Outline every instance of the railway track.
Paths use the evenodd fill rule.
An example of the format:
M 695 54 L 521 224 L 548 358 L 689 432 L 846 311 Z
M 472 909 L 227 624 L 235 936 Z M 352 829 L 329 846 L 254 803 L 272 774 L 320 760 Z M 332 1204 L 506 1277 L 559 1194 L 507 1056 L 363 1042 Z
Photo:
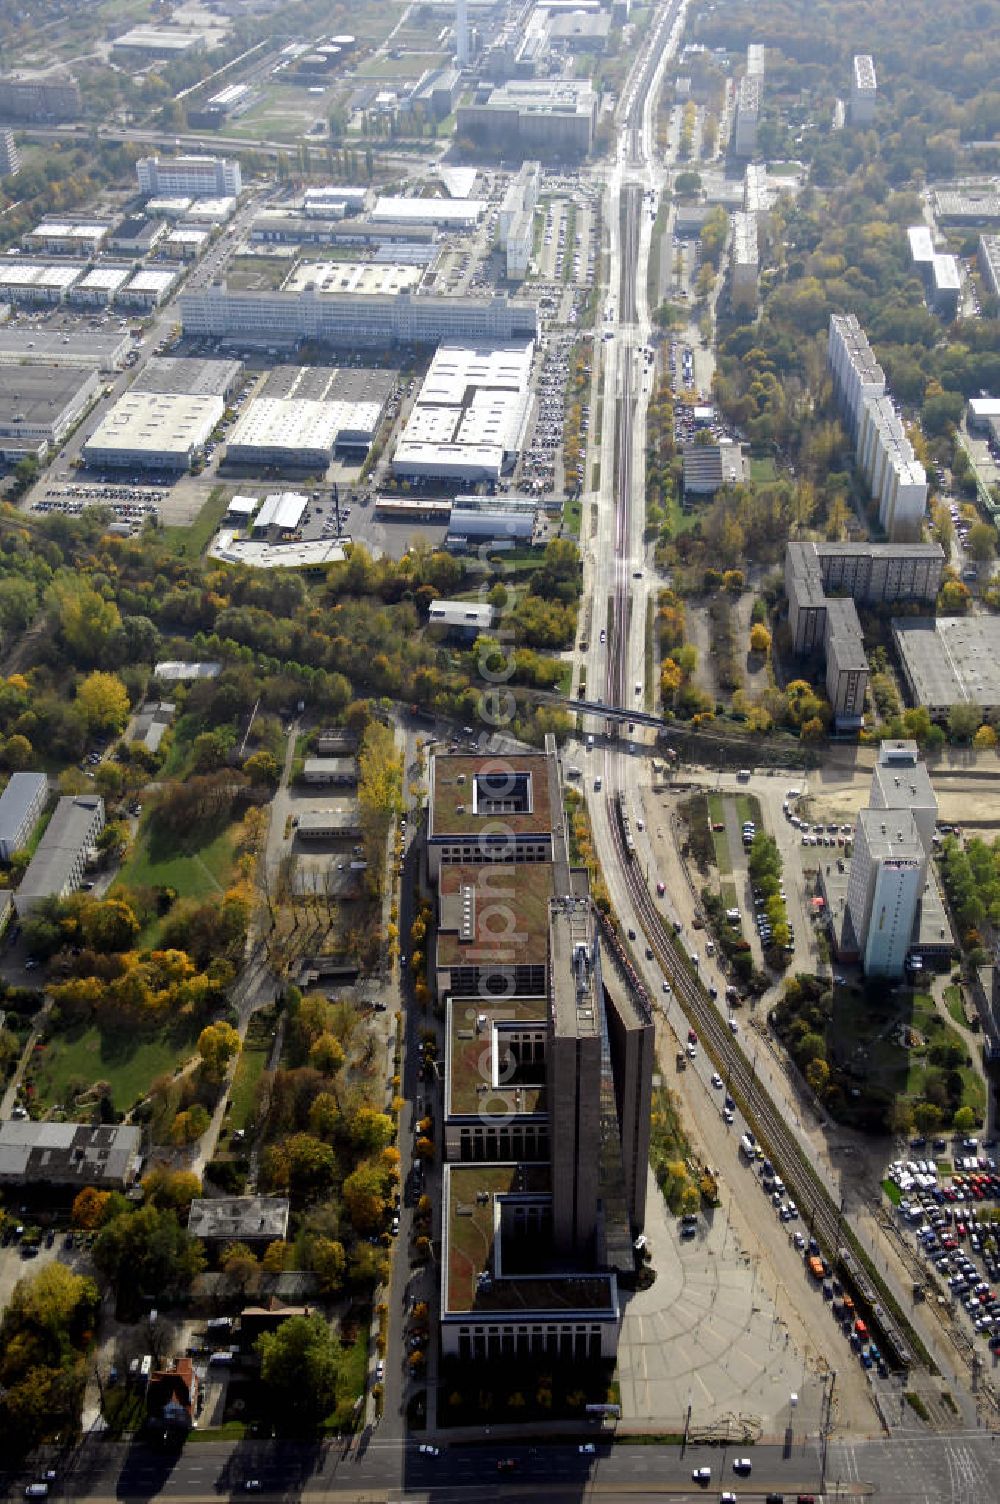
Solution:
M 607 762 L 608 826 L 616 860 L 624 877 L 632 909 L 662 974 L 669 979 L 678 1002 L 757 1137 L 785 1180 L 811 1233 L 833 1259 L 852 1269 L 869 1288 L 868 1303 L 880 1313 L 879 1325 L 897 1366 L 907 1368 L 913 1361 L 910 1341 L 892 1312 L 898 1308 L 850 1228 L 817 1169 L 765 1089 L 716 1006 L 681 954 L 639 869 L 628 823 L 619 816 L 628 798 L 619 723 L 614 719 L 605 722 L 609 743 Z M 615 564 L 604 704 L 623 707 L 629 703 L 627 675 L 631 603 L 630 546 L 633 484 L 633 430 L 636 412 L 633 344 L 628 332 L 622 346 L 615 410 Z M 620 323 L 630 327 L 636 323 L 643 189 L 639 183 L 623 183 L 619 196 L 620 255 L 619 294 Z M 630 164 L 643 164 L 642 122 L 645 99 L 655 74 L 659 48 L 653 44 L 643 62 L 623 120 Z

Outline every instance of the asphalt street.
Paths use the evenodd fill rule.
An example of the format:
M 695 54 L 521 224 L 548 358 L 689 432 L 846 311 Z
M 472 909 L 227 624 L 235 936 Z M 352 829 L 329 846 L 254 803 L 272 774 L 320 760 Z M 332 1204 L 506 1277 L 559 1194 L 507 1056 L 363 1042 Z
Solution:
M 495 1444 L 443 1446 L 438 1457 L 421 1456 L 416 1443 L 372 1438 L 349 1450 L 338 1443 L 299 1444 L 264 1441 L 190 1443 L 175 1459 L 144 1448 L 94 1440 L 83 1444 L 71 1458 L 63 1459 L 52 1497 L 94 1501 L 171 1497 L 212 1500 L 245 1493 L 247 1481 L 259 1483 L 262 1495 L 290 1500 L 302 1496 L 348 1500 L 465 1499 L 476 1497 L 537 1499 L 549 1494 L 565 1499 L 599 1496 L 606 1499 L 715 1498 L 721 1488 L 731 1488 L 742 1504 L 776 1490 L 792 1500 L 801 1491 L 827 1500 L 876 1496 L 889 1504 L 967 1504 L 1000 1499 L 997 1438 L 985 1432 L 946 1436 L 904 1435 L 892 1440 L 830 1445 L 825 1470 L 816 1439 L 792 1435 L 784 1445 L 718 1448 L 596 1443 L 595 1455 L 581 1455 L 576 1444 Z M 18 1497 L 37 1472 L 0 1474 L 0 1497 Z M 752 1459 L 752 1476 L 742 1479 L 733 1472 L 733 1460 L 745 1454 Z M 704 1490 L 691 1482 L 695 1467 L 710 1467 L 711 1479 Z

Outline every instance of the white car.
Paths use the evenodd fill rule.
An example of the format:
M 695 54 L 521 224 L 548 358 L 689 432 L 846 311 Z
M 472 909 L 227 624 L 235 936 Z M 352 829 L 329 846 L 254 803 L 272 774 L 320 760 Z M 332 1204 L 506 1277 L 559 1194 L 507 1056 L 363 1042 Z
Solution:
M 376 1382 L 380 1382 L 384 1379 L 385 1365 L 383 1360 L 379 1359 L 376 1363 L 375 1368 L 375 1378 Z
M 734 1472 L 742 1476 L 749 1476 L 752 1470 L 752 1461 L 748 1457 L 734 1459 L 732 1466 Z
M 440 1449 L 435 1445 L 428 1443 L 421 1443 L 418 1449 L 420 1454 L 428 1456 L 436 1457 L 440 1455 Z
M 716 1089 L 721 1089 L 723 1086 L 723 1081 L 718 1072 L 712 1074 L 711 1083 L 712 1087 Z
M 596 1450 L 595 1444 L 591 1442 L 578 1444 L 578 1453 L 584 1455 L 594 1455 Z
M 711 1469 L 708 1467 L 693 1468 L 691 1480 L 705 1487 L 711 1480 Z

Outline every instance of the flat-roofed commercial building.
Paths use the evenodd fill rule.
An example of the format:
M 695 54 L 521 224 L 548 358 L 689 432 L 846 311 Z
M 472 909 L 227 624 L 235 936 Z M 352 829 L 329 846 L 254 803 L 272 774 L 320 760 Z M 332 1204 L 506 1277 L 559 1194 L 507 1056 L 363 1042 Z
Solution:
M 1000 226 L 1000 195 L 995 186 L 985 187 L 964 186 L 948 189 L 937 189 L 933 196 L 935 215 L 939 223 L 988 227 Z
M 45 220 L 24 236 L 27 248 L 37 253 L 72 255 L 87 258 L 95 256 L 102 248 L 109 235 L 111 227 L 109 223 L 96 223 L 86 220 L 67 220 Z
M 81 99 L 78 84 L 72 76 L 58 69 L 46 71 L 23 70 L 0 77 L 0 116 L 13 120 L 52 121 L 67 121 L 77 118 L 81 109 Z
M 109 250 L 133 257 L 142 257 L 151 253 L 166 233 L 166 226 L 163 221 L 140 214 L 128 217 L 110 232 L 106 243 Z
M 482 145 L 544 159 L 586 156 L 592 148 L 597 117 L 598 97 L 590 83 L 585 81 L 547 79 L 543 80 L 510 80 L 494 88 L 487 98 L 457 107 L 457 132 Z
M 235 196 L 228 195 L 206 198 L 194 198 L 181 223 L 199 228 L 204 227 L 211 229 L 226 223 L 232 218 L 237 206 L 237 200 Z
M 961 291 L 961 276 L 958 258 L 952 254 L 936 254 L 931 265 L 931 283 L 929 294 L 932 309 L 947 320 L 953 320 L 958 314 Z
M 358 780 L 358 769 L 355 757 L 321 756 L 306 758 L 303 765 L 303 781 L 309 784 L 328 786 L 347 787 L 356 785 Z
M 474 480 L 485 478 L 495 480 L 512 467 L 523 442 L 531 401 L 531 375 L 534 347 L 531 341 L 475 345 L 455 341 L 442 343 L 435 354 L 391 460 L 395 473 L 409 477 L 434 476 Z
M 368 449 L 375 436 L 382 413 L 381 404 L 314 400 L 301 398 L 277 399 L 264 396 L 253 400 L 232 431 L 227 442 L 226 458 L 229 463 L 280 468 L 292 468 L 325 471 L 338 448 Z
M 180 224 L 171 230 L 165 237 L 161 245 L 163 256 L 173 260 L 196 260 L 202 253 L 211 239 L 211 234 L 209 229 L 190 224 Z
M 108 307 L 115 300 L 120 290 L 132 274 L 132 267 L 112 266 L 101 265 L 86 273 L 71 289 L 68 298 L 71 303 L 88 306 Z
M 870 125 L 874 122 L 877 102 L 877 87 L 876 72 L 872 56 L 862 53 L 853 57 L 849 116 L 851 125 L 862 127 Z
M 225 37 L 225 29 L 217 28 L 210 31 L 178 26 L 158 26 L 142 24 L 134 26 L 114 39 L 111 45 L 112 54 L 119 61 L 132 62 L 155 59 L 174 60 L 192 51 L 203 51 L 208 46 L 218 45 Z
M 291 1202 L 287 1197 L 246 1196 L 204 1199 L 197 1198 L 191 1202 L 187 1230 L 190 1235 L 210 1243 L 243 1243 L 253 1246 L 284 1240 L 287 1234 Z
M 754 156 L 757 149 L 757 133 L 761 103 L 762 83 L 760 77 L 744 74 L 738 85 L 732 141 L 734 155 L 742 157 Z
M 44 459 L 53 448 L 57 447 L 98 396 L 99 383 L 97 370 L 80 367 L 39 362 L 2 367 L 0 378 L 0 452 L 7 461 L 29 456 Z
M 242 178 L 239 160 L 195 155 L 183 155 L 171 158 L 149 157 L 139 159 L 136 165 L 138 185 L 141 192 L 154 197 L 172 197 L 203 198 L 238 197 L 242 191 Z
M 185 334 L 229 340 L 249 346 L 279 347 L 307 340 L 365 348 L 401 344 L 436 344 L 449 339 L 508 340 L 522 336 L 534 339 L 537 332 L 537 311 L 533 304 L 513 301 L 503 295 L 457 298 L 422 296 L 408 293 L 380 296 L 309 292 L 239 293 L 212 286 L 204 291 L 182 293 L 178 305 Z
M 300 493 L 289 492 L 271 494 L 265 499 L 253 521 L 252 532 L 255 537 L 268 538 L 276 541 L 285 536 L 295 534 L 308 507 L 308 498 Z
M 367 203 L 369 192 L 367 188 L 354 185 L 329 185 L 305 188 L 301 208 L 306 217 L 339 217 L 337 211 L 344 213 L 359 213 L 363 211 Z
M 498 616 L 498 609 L 486 602 L 480 603 L 462 600 L 438 600 L 430 602 L 427 625 L 443 637 L 451 637 L 461 641 L 472 641 L 482 633 L 488 633 L 495 624 Z
M 162 356 L 149 359 L 132 386 L 135 391 L 196 396 L 218 396 L 227 400 L 237 389 L 245 372 L 243 362 L 235 359 L 210 359 Z
M 7 1120 L 0 1122 L 0 1182 L 19 1186 L 36 1185 L 80 1189 L 87 1187 L 108 1190 L 123 1190 L 134 1181 L 140 1168 L 141 1128 L 129 1125 L 91 1127 L 75 1123 L 36 1122 Z
M 433 226 L 446 229 L 473 229 L 483 219 L 487 206 L 485 200 L 431 198 L 383 195 L 378 198 L 370 213 L 371 223 L 376 226 L 386 223 L 408 223 Z
M 309 809 L 298 815 L 295 826 L 297 834 L 304 841 L 359 839 L 362 833 L 360 811 L 356 801 L 346 801 L 338 805 L 317 810 Z
M 0 300 L 16 304 L 25 303 L 60 304 L 83 273 L 81 266 L 65 264 L 59 265 L 3 260 L 0 264 Z
M 901 618 L 892 621 L 893 636 L 910 697 L 915 705 L 925 706 L 935 718 L 942 718 L 954 704 L 971 703 L 980 706 L 986 715 L 1000 709 L 1000 618 L 978 615 L 969 617 Z
M 0 861 L 9 862 L 15 853 L 25 848 L 44 810 L 48 795 L 48 781 L 45 774 L 32 772 L 15 772 L 11 776 L 0 798 Z
M 147 311 L 154 309 L 164 302 L 177 280 L 177 273 L 166 269 L 156 268 L 145 268 L 135 273 L 131 280 L 120 290 L 117 300 L 120 305 Z
M 104 800 L 94 794 L 60 797 L 52 817 L 30 862 L 15 896 L 18 915 L 26 915 L 42 898 L 67 896 L 78 889 L 82 881 L 88 859 L 105 824 Z
M 54 366 L 73 366 L 104 371 L 120 370 L 132 346 L 128 332 L 106 334 L 89 330 L 85 333 L 75 331 L 49 330 L 34 328 L 7 328 L 0 326 L 0 366 L 24 364 L 50 364 Z
M 84 459 L 96 467 L 119 467 L 179 471 L 189 470 L 224 415 L 225 405 L 221 397 L 142 392 L 133 390 L 126 393 L 103 419 L 83 448 Z

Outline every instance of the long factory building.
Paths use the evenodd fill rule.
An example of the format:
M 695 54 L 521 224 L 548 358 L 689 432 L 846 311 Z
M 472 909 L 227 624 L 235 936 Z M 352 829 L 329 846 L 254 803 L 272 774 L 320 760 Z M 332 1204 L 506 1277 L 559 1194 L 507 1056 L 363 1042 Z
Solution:
M 534 306 L 500 294 L 489 297 L 432 297 L 408 293 L 368 296 L 306 288 L 301 291 L 237 292 L 214 286 L 202 291 L 185 292 L 178 301 L 184 334 L 267 347 L 294 345 L 306 340 L 371 347 L 400 344 L 436 344 L 443 339 L 504 340 L 537 336 L 537 313 Z
M 531 403 L 531 373 L 534 345 L 529 339 L 484 345 L 458 341 L 444 342 L 437 349 L 392 459 L 395 474 L 409 478 L 430 477 L 466 480 L 496 480 L 511 467 L 522 444 Z

